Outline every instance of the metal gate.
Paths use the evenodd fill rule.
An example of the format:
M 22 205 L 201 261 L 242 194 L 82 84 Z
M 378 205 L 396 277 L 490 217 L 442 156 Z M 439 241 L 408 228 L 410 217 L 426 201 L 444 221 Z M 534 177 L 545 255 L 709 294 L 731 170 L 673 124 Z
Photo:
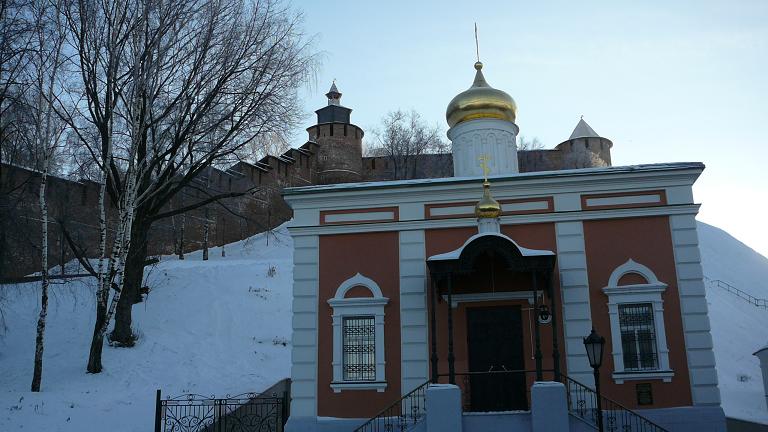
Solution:
M 221 398 L 210 397 L 194 394 L 188 394 L 172 398 L 162 399 L 160 390 L 157 390 L 155 424 L 155 432 L 282 432 L 288 417 L 289 397 L 287 391 L 280 395 L 273 393 L 269 396 L 263 394 L 249 393 Z

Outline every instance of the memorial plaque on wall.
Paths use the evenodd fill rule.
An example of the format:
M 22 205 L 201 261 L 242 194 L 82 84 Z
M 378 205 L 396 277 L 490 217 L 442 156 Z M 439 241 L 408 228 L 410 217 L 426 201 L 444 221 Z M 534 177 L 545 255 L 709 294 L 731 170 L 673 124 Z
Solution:
M 652 387 L 650 383 L 641 383 L 636 385 L 637 401 L 638 405 L 653 405 L 653 400 Z

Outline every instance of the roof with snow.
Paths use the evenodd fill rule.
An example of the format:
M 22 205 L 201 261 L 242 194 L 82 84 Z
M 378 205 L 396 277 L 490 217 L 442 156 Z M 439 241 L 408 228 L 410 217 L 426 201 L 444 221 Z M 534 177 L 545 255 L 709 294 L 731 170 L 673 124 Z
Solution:
M 762 352 L 763 351 L 768 350 L 768 343 L 766 343 L 766 345 L 754 352 L 753 355 L 756 355 Z
M 427 261 L 438 261 L 455 260 L 459 258 L 467 246 L 474 241 L 482 237 L 497 237 L 508 242 L 518 250 L 523 257 L 542 256 L 555 256 L 554 252 L 546 250 L 529 249 L 518 245 L 514 240 L 503 234 L 490 232 L 491 233 L 479 233 L 472 236 L 459 248 L 452 251 L 436 255 L 429 257 Z
M 586 137 L 601 137 L 581 118 L 572 133 L 569 139 L 581 138 Z

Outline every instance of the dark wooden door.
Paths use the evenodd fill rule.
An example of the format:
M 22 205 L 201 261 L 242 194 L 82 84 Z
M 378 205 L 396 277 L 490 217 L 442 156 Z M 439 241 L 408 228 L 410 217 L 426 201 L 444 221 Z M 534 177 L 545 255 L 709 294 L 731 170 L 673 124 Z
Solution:
M 519 306 L 502 306 L 498 307 L 467 308 L 468 345 L 469 367 L 470 372 L 506 371 L 524 370 L 523 340 L 521 310 Z M 476 412 L 519 410 L 528 409 L 526 394 L 526 379 L 523 373 L 500 373 L 496 374 L 470 375 L 468 391 L 470 410 Z

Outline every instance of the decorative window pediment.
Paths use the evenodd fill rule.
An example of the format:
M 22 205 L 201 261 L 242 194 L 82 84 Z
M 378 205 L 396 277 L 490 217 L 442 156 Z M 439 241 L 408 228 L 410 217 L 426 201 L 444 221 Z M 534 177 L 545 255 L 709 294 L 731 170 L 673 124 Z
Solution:
M 384 309 L 389 299 L 383 296 L 381 289 L 376 282 L 359 273 L 343 282 L 337 289 L 334 297 L 327 301 L 333 310 L 332 320 L 333 324 L 333 380 L 330 387 L 336 392 L 347 390 L 376 390 L 382 392 L 386 389 L 384 343 Z M 347 295 L 356 293 L 365 295 Z
M 667 345 L 664 321 L 662 296 L 668 285 L 660 281 L 648 267 L 630 259 L 613 271 L 603 292 L 609 297 L 608 305 L 611 329 L 612 352 L 614 367 L 613 377 L 618 384 L 628 380 L 661 379 L 668 383 L 674 375 L 669 365 L 669 350 Z

